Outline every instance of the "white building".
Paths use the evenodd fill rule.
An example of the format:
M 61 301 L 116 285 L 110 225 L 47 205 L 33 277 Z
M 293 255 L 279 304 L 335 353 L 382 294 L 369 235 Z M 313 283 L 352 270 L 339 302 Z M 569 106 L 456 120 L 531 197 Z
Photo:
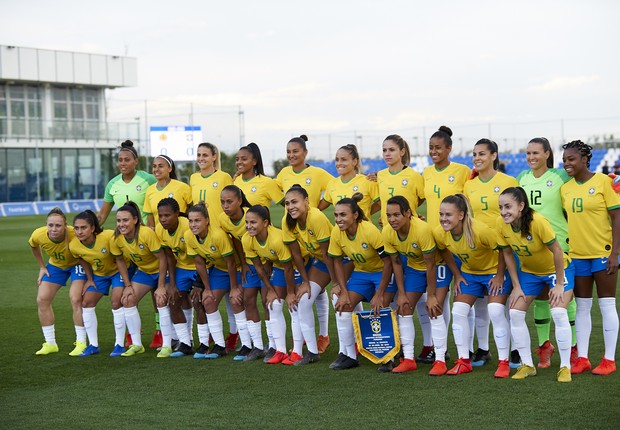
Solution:
M 102 198 L 106 182 L 113 176 L 115 149 L 126 139 L 137 141 L 139 137 L 139 123 L 110 123 L 106 121 L 106 90 L 137 85 L 137 62 L 135 58 L 0 45 L 0 202 L 6 202 Z

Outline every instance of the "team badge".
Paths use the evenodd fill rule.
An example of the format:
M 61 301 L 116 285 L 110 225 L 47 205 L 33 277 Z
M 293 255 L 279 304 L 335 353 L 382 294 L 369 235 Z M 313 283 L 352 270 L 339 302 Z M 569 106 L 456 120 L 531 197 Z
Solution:
M 257 188 L 254 186 L 251 187 L 251 192 L 254 193 L 257 191 Z
M 553 182 L 550 180 L 546 182 L 546 186 L 548 187 L 552 187 L 553 186 Z
M 408 184 L 408 180 L 407 179 L 403 179 L 402 181 L 402 185 L 405 186 L 409 185 Z
M 531 241 L 532 241 L 532 236 L 530 233 L 528 236 L 527 234 L 526 240 Z
M 184 243 L 185 242 L 184 237 L 181 237 L 180 240 L 181 243 Z
M 213 188 L 217 188 L 219 184 L 216 180 L 215 182 L 212 183 L 212 186 Z
M 276 253 L 273 249 L 270 249 L 270 253 L 273 255 L 277 254 Z
M 306 184 L 309 185 L 311 184 L 311 178 L 307 178 L 305 181 Z
M 103 254 L 107 253 L 107 249 L 105 247 L 101 249 L 101 251 Z
M 216 251 L 216 247 L 213 245 L 210 246 L 211 251 Z
M 449 184 L 450 183 L 454 183 L 455 179 L 456 178 L 452 175 L 448 177 Z
M 359 188 L 357 185 L 353 187 L 353 191 L 356 192 L 360 189 Z
M 144 245 L 143 244 L 139 244 L 139 248 L 142 249 L 144 249 Z
M 368 247 L 368 244 L 366 243 L 362 243 L 362 247 L 365 249 L 369 248 Z
M 376 318 L 371 320 L 371 328 L 373 333 L 380 333 L 381 331 L 381 322 L 379 318 Z
M 494 188 L 494 192 L 496 193 L 500 192 L 500 188 L 499 186 L 495 186 Z
M 308 228 L 308 233 L 313 236 L 314 235 L 313 230 L 309 229 Z
M 173 193 L 172 193 L 168 194 L 169 199 L 170 198 L 173 198 L 174 197 Z
M 588 192 L 590 195 L 594 195 L 595 191 L 595 188 L 593 187 L 591 188 L 590 188 Z
M 418 249 L 419 247 L 417 243 L 413 243 L 412 246 L 414 249 Z
M 141 185 L 137 185 L 136 188 L 137 191 L 141 191 L 142 189 Z

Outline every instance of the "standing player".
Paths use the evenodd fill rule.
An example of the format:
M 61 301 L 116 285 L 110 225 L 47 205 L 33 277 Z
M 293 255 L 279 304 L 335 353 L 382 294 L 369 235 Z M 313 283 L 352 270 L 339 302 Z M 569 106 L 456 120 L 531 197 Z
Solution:
M 530 168 L 520 173 L 517 178 L 519 184 L 525 191 L 528 197 L 530 207 L 548 220 L 556 234 L 558 244 L 567 255 L 569 251 L 567 220 L 563 210 L 560 189 L 570 178 L 564 169 L 555 169 L 552 149 L 548 140 L 543 137 L 531 139 L 526 150 L 526 160 Z M 551 312 L 546 289 L 541 296 L 534 299 L 534 315 L 539 347 L 536 351 L 539 357 L 538 368 L 547 368 L 551 365 L 550 359 L 555 349 L 549 340 Z M 575 363 L 577 356 L 575 325 L 576 303 L 574 297 L 569 303 L 567 309 L 572 333 L 571 364 Z
M 572 374 L 579 374 L 591 369 L 588 353 L 591 330 L 591 314 L 593 285 L 595 281 L 603 325 L 605 353 L 601 363 L 591 371 L 595 375 L 607 375 L 616 371 L 615 358 L 619 324 L 616 306 L 616 288 L 620 242 L 620 198 L 612 188 L 612 179 L 606 175 L 589 171 L 591 147 L 578 140 L 564 145 L 563 161 L 565 170 L 573 179 L 562 186 L 561 191 L 563 206 L 568 216 L 569 253 L 575 265 L 575 292 L 577 305 L 576 328 L 578 351 L 579 358 L 571 368 Z
M 490 228 L 495 230 L 496 220 L 499 215 L 499 208 L 498 201 L 500 193 L 507 188 L 517 186 L 518 183 L 516 179 L 499 171 L 499 163 L 498 146 L 494 141 L 487 139 L 480 139 L 474 146 L 472 159 L 475 170 L 475 177 L 464 184 L 463 193 L 469 200 L 474 218 L 484 223 Z M 482 366 L 492 359 L 489 350 L 489 326 L 488 295 L 482 298 L 478 298 L 475 303 L 475 330 L 478 342 L 478 347 L 472 360 L 472 366 Z M 514 360 L 518 368 L 519 362 L 515 356 Z
M 239 149 L 236 158 L 236 166 L 238 171 L 235 175 L 234 184 L 242 190 L 250 204 L 269 207 L 272 201 L 277 204 L 281 204 L 283 200 L 283 194 L 275 180 L 267 176 L 265 176 L 261 153 L 257 144 L 253 142 Z
M 54 325 L 55 319 L 51 303 L 59 289 L 66 284 L 67 279 L 71 278 L 71 282 L 69 294 L 73 310 L 73 318 L 76 335 L 75 348 L 70 352 L 70 356 L 79 356 L 86 348 L 86 334 L 82 318 L 82 293 L 86 276 L 78 261 L 69 251 L 69 243 L 75 237 L 73 228 L 66 225 L 66 217 L 60 208 L 54 208 L 47 214 L 47 225 L 36 229 L 30 237 L 28 242 L 40 268 L 37 281 L 38 287 L 37 301 L 39 318 L 45 339 L 41 349 L 37 351 L 35 355 L 46 355 L 57 352 L 59 348 L 56 342 Z M 50 256 L 47 264 L 43 261 L 42 249 Z
M 549 300 L 556 329 L 555 333 L 562 362 L 556 379 L 560 382 L 571 382 L 570 361 L 570 327 L 566 307 L 571 300 L 574 283 L 574 267 L 568 265 L 568 257 L 557 243 L 555 233 L 546 219 L 531 209 L 525 191 L 519 187 L 510 187 L 503 191 L 499 199 L 501 217 L 496 220 L 499 246 L 503 248 L 504 257 L 513 282 L 513 290 L 510 303 L 511 332 L 523 363 L 512 378 L 523 379 L 536 374 L 536 369 L 533 365 L 529 331 L 525 321 L 527 309 L 534 299 L 540 295 L 542 290 L 549 289 Z M 514 252 L 519 256 L 520 268 L 517 274 Z

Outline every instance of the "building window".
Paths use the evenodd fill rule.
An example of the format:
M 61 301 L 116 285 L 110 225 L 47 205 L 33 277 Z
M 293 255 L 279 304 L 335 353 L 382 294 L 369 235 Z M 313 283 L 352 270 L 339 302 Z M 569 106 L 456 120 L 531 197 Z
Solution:
M 40 87 L 28 85 L 2 85 L 0 88 L 0 135 L 23 136 L 41 136 L 42 130 L 42 100 Z

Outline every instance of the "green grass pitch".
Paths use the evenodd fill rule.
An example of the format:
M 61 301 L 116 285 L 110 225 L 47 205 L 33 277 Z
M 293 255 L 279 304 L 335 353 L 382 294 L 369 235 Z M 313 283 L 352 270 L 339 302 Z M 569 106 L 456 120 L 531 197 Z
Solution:
M 333 314 L 330 320 L 330 335 L 332 344 L 319 363 L 303 367 L 266 365 L 261 362 L 233 362 L 231 357 L 210 361 L 189 358 L 160 360 L 152 349 L 140 356 L 129 358 L 108 358 L 114 340 L 109 300 L 103 299 L 97 309 L 102 354 L 86 358 L 68 357 L 75 337 L 66 287 L 61 290 L 53 303 L 56 316 L 56 331 L 61 353 L 40 357 L 33 355 L 43 341 L 35 304 L 37 267 L 26 242 L 33 229 L 45 223 L 45 216 L 0 218 L 0 266 L 1 270 L 0 331 L 0 429 L 63 428 L 105 429 L 126 428 L 249 428 L 254 429 L 355 428 L 410 429 L 415 427 L 448 429 L 489 428 L 618 428 L 620 420 L 620 373 L 600 378 L 589 374 L 574 376 L 572 384 L 559 384 L 555 380 L 560 358 L 554 354 L 551 368 L 539 370 L 538 376 L 519 381 L 494 379 L 495 363 L 475 369 L 473 373 L 454 377 L 433 378 L 427 375 L 430 365 L 420 365 L 417 371 L 401 375 L 376 373 L 377 367 L 361 357 L 361 368 L 339 372 L 327 368 L 337 353 L 337 333 Z M 596 365 L 603 351 L 600 315 L 595 301 L 593 308 L 593 329 L 590 357 Z M 149 341 L 154 329 L 151 300 L 143 300 L 140 306 L 145 340 Z M 421 348 L 421 334 L 416 322 L 416 353 Z M 274 224 L 280 225 L 282 208 L 274 211 Z M 456 349 L 450 333 L 449 349 L 454 357 Z M 530 315 L 529 319 L 533 342 L 536 338 Z M 492 354 L 497 355 L 491 338 Z

